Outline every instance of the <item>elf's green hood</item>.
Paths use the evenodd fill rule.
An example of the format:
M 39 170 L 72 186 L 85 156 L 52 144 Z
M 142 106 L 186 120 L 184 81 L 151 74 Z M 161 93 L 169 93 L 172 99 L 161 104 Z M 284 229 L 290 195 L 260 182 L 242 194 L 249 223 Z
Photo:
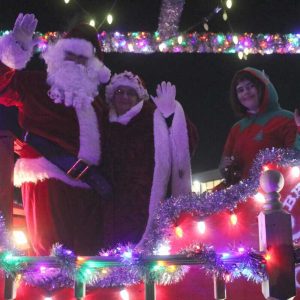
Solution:
M 247 67 L 239 71 L 238 73 L 246 72 L 254 76 L 261 82 L 262 82 L 265 87 L 263 97 L 263 99 L 259 109 L 259 114 L 269 112 L 276 110 L 280 108 L 278 101 L 278 95 L 276 90 L 274 86 L 264 72 L 257 69 L 251 67 Z

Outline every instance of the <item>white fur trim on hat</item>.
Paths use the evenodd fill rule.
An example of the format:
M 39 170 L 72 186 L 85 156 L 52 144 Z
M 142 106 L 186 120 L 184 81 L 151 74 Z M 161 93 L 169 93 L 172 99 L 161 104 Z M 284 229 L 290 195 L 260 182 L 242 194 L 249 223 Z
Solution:
M 115 74 L 111 79 L 110 83 L 107 85 L 105 94 L 107 103 L 110 103 L 114 95 L 115 90 L 120 86 L 125 86 L 132 87 L 137 93 L 140 101 L 141 100 L 147 100 L 149 99 L 149 95 L 147 91 L 144 87 L 139 77 L 131 72 L 127 71 L 122 72 L 124 73 Z
M 73 53 L 76 55 L 80 55 L 84 56 L 88 58 L 87 65 L 87 71 L 90 73 L 95 73 L 99 79 L 99 83 L 106 83 L 110 79 L 111 73 L 110 69 L 106 66 L 95 56 L 94 49 L 92 43 L 86 40 L 77 38 L 62 38 L 54 44 L 48 46 L 47 50 L 42 54 L 42 57 L 45 61 L 48 67 L 48 72 L 50 67 L 56 69 L 60 67 L 61 63 L 65 58 L 65 52 L 68 51 Z
M 33 42 L 31 46 L 28 50 L 23 50 L 17 42 L 13 36 L 12 33 L 8 33 L 10 34 L 5 35 L 1 38 L 0 39 L 0 58 L 1 62 L 10 68 L 20 70 L 24 68 L 31 57 L 33 52 Z
M 91 42 L 88 41 L 83 39 L 75 38 L 63 38 L 57 41 L 56 45 L 57 47 L 61 47 L 64 51 L 69 51 L 77 55 L 81 55 L 86 57 L 89 58 L 94 56 L 94 48 Z

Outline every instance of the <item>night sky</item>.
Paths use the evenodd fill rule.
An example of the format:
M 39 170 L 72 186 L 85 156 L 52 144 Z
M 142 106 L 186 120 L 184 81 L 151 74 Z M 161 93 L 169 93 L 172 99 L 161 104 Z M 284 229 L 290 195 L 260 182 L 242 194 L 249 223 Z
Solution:
M 293 110 L 300 101 L 300 55 L 249 55 L 247 60 L 239 60 L 236 54 L 163 54 L 159 53 L 148 55 L 126 54 L 114 54 L 110 53 L 105 55 L 105 63 L 111 68 L 112 72 L 120 72 L 126 69 L 140 74 L 144 79 L 151 94 L 155 91 L 156 84 L 164 80 L 169 80 L 177 86 L 177 98 L 182 104 L 189 117 L 198 127 L 200 140 L 197 152 L 193 160 L 193 168 L 194 172 L 209 170 L 217 167 L 224 143 L 229 129 L 236 120 L 229 107 L 228 100 L 228 92 L 231 79 L 234 73 L 241 68 L 248 66 L 264 69 L 277 88 L 282 108 Z M 110 27 L 105 21 L 99 30 L 124 32 L 131 31 L 155 31 L 157 27 L 161 1 L 153 0 L 143 1 L 139 0 L 99 1 L 94 0 L 86 1 L 72 1 L 67 5 L 61 0 L 0 0 L 0 30 L 11 29 L 18 12 L 34 12 L 39 20 L 38 31 L 42 32 L 53 31 L 65 31 L 78 21 L 87 21 L 92 17 L 96 20 L 97 26 L 102 23 L 107 13 L 111 12 L 116 20 Z M 233 8 L 228 12 L 229 22 L 223 22 L 221 13 L 213 16 L 209 23 L 210 31 L 227 33 L 232 31 L 238 33 L 248 32 L 259 33 L 300 33 L 300 0 L 233 0 Z M 202 22 L 203 18 L 209 15 L 220 2 L 215 0 L 188 0 L 184 7 L 179 26 L 179 32 L 188 30 L 203 32 Z

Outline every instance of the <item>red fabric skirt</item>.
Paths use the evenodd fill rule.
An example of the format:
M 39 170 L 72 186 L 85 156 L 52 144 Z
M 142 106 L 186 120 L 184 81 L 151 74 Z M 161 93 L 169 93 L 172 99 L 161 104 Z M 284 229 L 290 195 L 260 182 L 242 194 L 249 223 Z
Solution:
M 58 180 L 50 179 L 36 183 L 27 183 L 22 185 L 22 196 L 28 230 L 33 249 L 36 255 L 48 255 L 51 248 L 54 243 L 60 243 L 70 250 L 74 250 L 76 254 L 85 255 L 95 255 L 102 246 L 103 236 L 103 227 L 102 208 L 103 204 L 100 198 L 94 191 L 70 186 Z

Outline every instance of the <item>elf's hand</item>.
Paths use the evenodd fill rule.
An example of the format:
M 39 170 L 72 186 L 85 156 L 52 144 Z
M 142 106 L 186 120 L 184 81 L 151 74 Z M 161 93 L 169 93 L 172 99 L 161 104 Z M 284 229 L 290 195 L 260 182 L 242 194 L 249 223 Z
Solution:
M 32 46 L 33 42 L 33 35 L 35 31 L 38 21 L 35 17 L 35 15 L 33 14 L 26 14 L 20 13 L 17 18 L 14 25 L 12 32 L 13 37 L 23 50 L 27 50 Z
M 165 82 L 163 81 L 160 85 L 159 83 L 156 90 L 157 96 L 155 97 L 151 96 L 152 99 L 156 105 L 158 110 L 162 113 L 165 118 L 169 117 L 169 116 L 175 112 L 176 102 L 175 103 L 176 91 L 176 87 L 169 82 Z

